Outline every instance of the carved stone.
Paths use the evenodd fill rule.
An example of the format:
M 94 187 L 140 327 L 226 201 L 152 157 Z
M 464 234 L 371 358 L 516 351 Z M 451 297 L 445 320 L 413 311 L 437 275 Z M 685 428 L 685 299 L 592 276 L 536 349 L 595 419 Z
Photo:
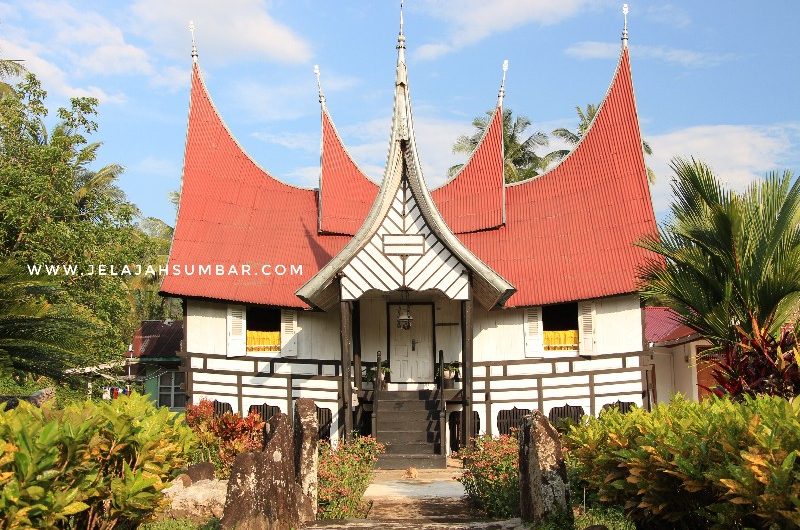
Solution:
M 572 520 L 572 513 L 569 496 L 569 484 L 559 434 L 542 413 L 535 410 L 530 416 L 526 416 L 523 420 L 520 432 L 519 466 L 520 478 L 520 507 L 521 517 L 524 522 L 541 523 L 550 515 L 565 514 Z
M 192 482 L 196 482 L 200 480 L 213 480 L 215 477 L 215 469 L 213 464 L 206 462 L 189 465 L 186 472 Z
M 295 470 L 292 423 L 285 414 L 280 413 L 273 416 L 270 420 L 269 438 L 263 451 L 242 453 L 236 456 L 229 481 L 226 502 L 221 523 L 223 529 L 250 530 L 288 530 L 300 527 L 300 519 L 297 507 L 297 500 L 300 495 L 300 488 L 295 480 Z
M 317 506 L 318 444 L 319 432 L 318 421 L 315 403 L 311 399 L 301 398 L 296 401 L 294 407 L 294 448 L 295 452 L 294 456 L 296 480 L 300 489 L 297 504 L 300 522 L 312 521 L 316 519 Z

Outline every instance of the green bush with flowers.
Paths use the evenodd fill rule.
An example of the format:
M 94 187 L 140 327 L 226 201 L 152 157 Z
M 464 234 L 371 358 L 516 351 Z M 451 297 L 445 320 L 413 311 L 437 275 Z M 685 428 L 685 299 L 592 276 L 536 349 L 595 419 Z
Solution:
M 318 481 L 318 519 L 333 519 L 362 518 L 366 516 L 370 507 L 363 499 L 364 494 L 372 479 L 374 468 L 380 454 L 384 452 L 384 446 L 371 436 L 356 436 L 349 441 L 341 441 L 334 447 L 329 443 L 324 441 L 320 443 L 319 450 Z
M 516 432 L 506 435 L 502 435 L 496 438 L 485 436 L 475 438 L 470 446 L 458 453 L 463 460 L 464 472 L 457 479 L 463 486 L 469 498 L 478 509 L 493 517 L 513 517 L 519 513 L 519 444 Z

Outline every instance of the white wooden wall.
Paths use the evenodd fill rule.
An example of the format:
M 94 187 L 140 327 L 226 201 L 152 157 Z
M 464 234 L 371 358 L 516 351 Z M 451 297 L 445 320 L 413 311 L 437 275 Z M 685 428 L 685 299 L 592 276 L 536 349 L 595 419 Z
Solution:
M 604 354 L 641 351 L 643 346 L 642 311 L 638 295 L 626 295 L 595 300 L 595 337 L 597 354 Z

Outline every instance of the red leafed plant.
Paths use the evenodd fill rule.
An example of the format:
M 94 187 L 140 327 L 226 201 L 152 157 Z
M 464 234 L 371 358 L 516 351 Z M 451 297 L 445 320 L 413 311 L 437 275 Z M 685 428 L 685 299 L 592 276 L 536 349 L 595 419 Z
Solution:
M 740 326 L 736 327 L 738 342 L 724 349 L 719 357 L 715 359 L 712 374 L 718 386 L 709 390 L 719 396 L 741 397 L 762 394 L 779 396 L 790 398 L 800 394 L 800 351 L 798 347 L 796 331 L 788 328 L 782 329 L 777 337 L 771 334 L 754 319 L 752 325 L 753 333 L 748 333 Z
M 215 416 L 213 402 L 202 399 L 198 405 L 188 405 L 186 411 L 187 424 L 192 428 L 200 442 L 198 451 L 194 456 L 195 461 L 210 462 L 214 464 L 217 475 L 221 478 L 227 478 L 235 457 L 238 453 L 262 449 L 264 441 L 264 423 L 258 413 L 252 413 L 245 417 L 229 412 Z

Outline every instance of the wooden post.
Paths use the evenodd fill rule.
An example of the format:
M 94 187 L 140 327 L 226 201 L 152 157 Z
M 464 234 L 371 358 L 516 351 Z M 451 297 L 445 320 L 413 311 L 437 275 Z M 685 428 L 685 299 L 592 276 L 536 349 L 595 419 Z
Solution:
M 352 323 L 353 366 L 354 374 L 355 386 L 359 393 L 360 394 L 363 389 L 362 364 L 362 358 L 360 334 L 360 302 L 356 300 L 353 304 Z
M 353 428 L 352 399 L 351 363 L 352 341 L 352 306 L 351 302 L 342 300 L 340 303 L 340 333 L 341 355 L 342 372 L 341 383 L 341 393 L 343 401 L 344 417 L 344 439 L 349 441 Z
M 446 402 L 444 386 L 444 355 L 443 350 L 439 350 L 438 355 L 438 366 L 439 378 L 438 383 L 439 399 L 438 408 L 439 430 L 440 449 L 442 457 L 446 457 L 447 453 L 446 437 Z
M 471 299 L 462 301 L 461 307 L 461 324 L 463 365 L 462 384 L 462 396 L 463 400 L 462 405 L 463 416 L 461 441 L 462 447 L 466 447 L 472 434 L 472 396 L 473 364 L 473 303 Z M 487 377 L 491 376 L 487 372 Z

